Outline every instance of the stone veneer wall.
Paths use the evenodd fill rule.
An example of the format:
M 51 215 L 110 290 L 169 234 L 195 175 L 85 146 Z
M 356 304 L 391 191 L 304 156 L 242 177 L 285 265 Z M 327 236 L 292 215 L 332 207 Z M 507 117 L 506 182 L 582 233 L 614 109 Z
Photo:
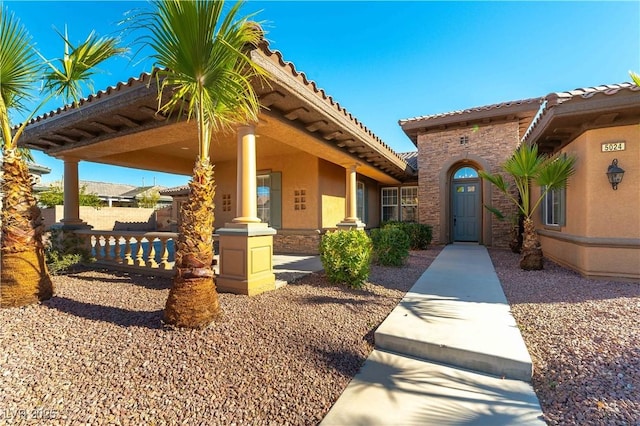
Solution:
M 278 230 L 273 240 L 273 249 L 275 254 L 300 254 L 317 255 L 319 252 L 319 248 L 321 237 L 320 231 L 316 230 Z
M 441 205 L 450 202 L 450 195 L 445 191 L 449 191 L 452 174 L 456 169 L 464 165 L 472 166 L 479 170 L 488 169 L 492 174 L 501 171 L 500 166 L 515 150 L 519 142 L 518 121 L 511 121 L 486 125 L 462 127 L 440 131 L 431 131 L 418 135 L 419 187 L 419 221 L 433 226 L 433 244 L 448 243 L 447 239 L 449 222 L 444 212 L 448 212 L 450 207 Z M 510 221 L 500 221 L 492 217 L 484 219 L 482 234 L 486 237 L 480 242 L 497 247 L 507 247 L 510 239 L 509 233 L 511 226 Z M 508 214 L 515 214 L 516 210 L 507 198 L 489 185 L 483 184 L 483 205 L 489 200 L 491 205 Z M 468 139 L 467 144 L 461 144 L 459 139 L 465 135 Z M 490 224 L 491 239 L 486 238 L 488 233 L 487 224 Z M 491 196 L 490 201 L 484 194 L 489 189 Z M 492 215 L 485 208 L 482 215 Z M 440 187 L 446 185 L 445 189 Z

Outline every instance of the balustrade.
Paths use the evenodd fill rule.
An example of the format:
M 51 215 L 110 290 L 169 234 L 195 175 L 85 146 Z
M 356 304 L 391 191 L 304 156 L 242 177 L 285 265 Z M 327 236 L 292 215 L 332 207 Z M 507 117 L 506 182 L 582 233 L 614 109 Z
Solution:
M 84 229 L 75 231 L 76 234 L 82 236 L 85 240 L 86 247 L 98 263 L 108 265 L 122 265 L 143 270 L 169 271 L 173 269 L 175 250 L 174 242 L 177 240 L 178 234 L 170 232 L 145 232 L 123 231 L 97 231 Z

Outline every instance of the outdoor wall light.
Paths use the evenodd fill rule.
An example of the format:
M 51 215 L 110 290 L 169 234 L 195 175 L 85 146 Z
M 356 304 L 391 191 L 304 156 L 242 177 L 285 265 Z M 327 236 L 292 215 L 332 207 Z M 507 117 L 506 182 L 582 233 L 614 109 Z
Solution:
M 617 186 L 622 180 L 625 172 L 622 168 L 618 167 L 618 159 L 613 159 L 612 163 L 608 167 L 607 175 L 608 179 L 612 186 L 613 190 L 617 190 Z

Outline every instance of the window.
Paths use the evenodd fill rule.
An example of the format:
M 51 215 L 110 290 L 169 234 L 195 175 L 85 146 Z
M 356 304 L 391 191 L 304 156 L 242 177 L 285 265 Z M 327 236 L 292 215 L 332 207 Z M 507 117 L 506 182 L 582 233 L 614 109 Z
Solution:
M 398 214 L 398 188 L 382 188 L 382 222 L 391 221 L 396 221 L 399 219 Z
M 382 188 L 382 222 L 393 221 L 418 222 L 418 187 L 404 187 L 398 188 L 395 187 L 391 188 Z
M 474 178 L 478 178 L 478 174 L 476 170 L 470 167 L 462 167 L 456 171 L 454 175 L 454 179 L 463 179 Z
M 543 221 L 544 225 L 553 226 L 565 226 L 565 190 L 563 187 L 562 189 L 550 190 L 545 196 L 543 200 L 542 213 L 543 211 Z M 542 188 L 543 192 L 544 188 Z
M 261 175 L 257 177 L 257 215 L 263 223 L 271 223 L 271 175 Z
M 401 220 L 405 222 L 418 222 L 418 187 L 401 187 Z
M 267 223 L 271 227 L 277 229 L 281 229 L 282 225 L 282 177 L 281 172 L 270 172 L 264 171 L 259 173 L 258 171 L 256 189 L 257 203 L 257 215 L 263 223 Z M 298 190 L 298 208 L 306 208 L 307 195 L 306 190 Z
M 357 182 L 356 201 L 356 206 L 357 216 L 362 222 L 366 222 L 365 213 L 365 186 L 363 182 Z

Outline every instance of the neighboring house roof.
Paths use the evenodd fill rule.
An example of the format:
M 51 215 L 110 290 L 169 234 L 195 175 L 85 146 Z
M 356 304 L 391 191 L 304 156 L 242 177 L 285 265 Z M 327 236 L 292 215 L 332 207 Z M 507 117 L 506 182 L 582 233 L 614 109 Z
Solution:
M 527 99 L 505 102 L 450 112 L 421 116 L 399 120 L 399 124 L 407 136 L 417 145 L 417 134 L 433 130 L 441 131 L 453 127 L 464 127 L 476 124 L 487 124 L 498 121 L 509 120 L 519 120 L 520 136 L 524 134 L 539 109 L 543 98 L 531 98 Z
M 584 88 L 579 88 L 571 91 L 551 93 L 545 97 L 543 105 L 524 136 L 523 140 L 528 143 L 537 143 L 543 151 L 550 152 L 558 149 L 573 140 L 585 131 L 598 128 L 633 124 L 637 124 L 640 116 L 640 87 L 633 83 L 620 83 Z
M 106 200 L 110 199 L 125 202 L 133 202 L 141 196 L 144 192 L 156 188 L 162 195 L 162 191 L 166 188 L 161 186 L 149 186 L 137 187 L 133 185 L 103 182 L 80 180 L 78 185 L 85 188 L 86 193 L 98 195 L 101 199 Z M 159 201 L 171 201 L 171 196 L 161 196 Z M 50 184 L 54 186 L 62 187 L 62 181 L 55 181 Z
M 277 119 L 288 122 L 297 129 L 316 138 L 318 142 L 338 151 L 363 165 L 362 170 L 369 170 L 375 175 L 381 172 L 400 181 L 415 179 L 415 171 L 393 150 L 322 89 L 295 68 L 291 62 L 284 61 L 281 52 L 271 50 L 266 41 L 251 53 L 253 59 L 269 72 L 269 84 L 255 84 L 256 90 L 264 107 L 262 113 L 268 116 L 277 111 Z M 65 151 L 84 147 L 120 137 L 125 137 L 159 128 L 168 124 L 165 116 L 157 114 L 157 81 L 148 73 L 143 73 L 138 77 L 122 82 L 80 100 L 77 108 L 67 105 L 34 118 L 29 123 L 21 140 L 22 145 L 41 150 L 53 155 L 61 156 Z M 125 145 L 118 148 L 109 147 L 114 153 L 96 151 L 87 155 L 95 159 L 102 155 L 111 163 L 132 167 L 132 159 L 124 157 Z M 170 172 L 178 173 L 177 169 Z
M 166 188 L 160 191 L 160 194 L 164 196 L 173 196 L 188 195 L 190 190 L 189 186 L 187 185 L 183 185 L 175 187 L 167 188 Z

